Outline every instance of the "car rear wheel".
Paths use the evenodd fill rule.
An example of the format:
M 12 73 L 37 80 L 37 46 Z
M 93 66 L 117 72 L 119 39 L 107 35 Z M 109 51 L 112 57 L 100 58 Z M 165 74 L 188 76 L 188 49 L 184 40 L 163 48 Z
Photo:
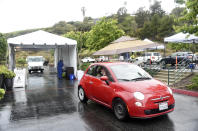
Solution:
M 78 92 L 78 96 L 81 102 L 86 103 L 87 101 L 88 100 L 82 87 L 79 87 Z
M 128 119 L 129 115 L 128 116 L 128 111 L 126 105 L 123 100 L 122 100 L 119 98 L 115 100 L 113 104 L 113 110 L 115 115 L 118 120 L 124 121 Z

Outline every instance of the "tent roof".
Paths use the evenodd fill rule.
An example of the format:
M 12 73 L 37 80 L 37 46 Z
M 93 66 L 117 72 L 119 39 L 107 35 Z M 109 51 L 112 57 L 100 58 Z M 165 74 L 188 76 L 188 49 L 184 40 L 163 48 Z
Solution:
M 110 43 L 115 43 L 127 41 L 132 41 L 137 39 L 138 38 L 134 38 L 127 36 L 123 36 L 119 38 L 112 42 Z
M 145 41 L 139 40 L 134 40 L 132 41 L 125 41 L 117 43 L 114 43 L 109 45 L 98 51 L 93 54 L 94 55 L 111 55 L 123 53 L 128 52 L 132 52 L 141 51 L 147 48 L 154 47 L 158 45 L 159 44 L 154 43 L 150 43 Z
M 10 38 L 7 40 L 8 44 L 17 45 L 29 45 L 27 46 L 34 45 L 40 45 L 38 46 L 47 45 L 76 45 L 77 43 L 76 41 L 71 39 L 67 38 L 57 35 L 41 30 L 39 30 L 37 31 L 23 35 L 12 38 Z
M 146 39 L 143 40 L 150 43 L 154 43 L 154 42 L 146 38 Z
M 193 41 L 196 43 L 198 43 L 198 37 L 194 35 L 186 33 L 185 33 L 179 32 L 181 33 L 178 33 L 172 36 L 164 38 L 164 42 L 180 43 L 193 43 Z

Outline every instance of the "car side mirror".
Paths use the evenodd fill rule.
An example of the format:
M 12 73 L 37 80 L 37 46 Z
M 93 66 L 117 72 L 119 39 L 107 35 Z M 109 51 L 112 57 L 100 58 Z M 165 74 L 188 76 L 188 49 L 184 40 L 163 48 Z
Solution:
M 100 80 L 105 81 L 108 86 L 109 84 L 108 77 L 107 76 L 104 76 L 100 77 Z
M 107 76 L 104 76 L 100 77 L 100 80 L 105 81 L 109 80 L 108 79 L 108 77 Z

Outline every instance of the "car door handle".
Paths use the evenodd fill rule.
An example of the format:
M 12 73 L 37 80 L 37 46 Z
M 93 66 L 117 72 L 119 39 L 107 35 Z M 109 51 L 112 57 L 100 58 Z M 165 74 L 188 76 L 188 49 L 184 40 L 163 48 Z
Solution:
M 92 80 L 91 82 L 90 80 L 89 84 L 93 84 Z

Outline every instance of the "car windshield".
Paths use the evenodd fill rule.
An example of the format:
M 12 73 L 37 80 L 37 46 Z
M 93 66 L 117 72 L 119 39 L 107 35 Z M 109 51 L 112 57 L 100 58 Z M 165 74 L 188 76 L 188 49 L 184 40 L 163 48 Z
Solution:
M 117 65 L 114 65 L 110 66 L 111 69 L 115 75 L 118 81 L 129 81 L 138 80 L 151 79 L 152 77 L 145 71 L 141 68 L 135 65 L 131 64 L 121 64 Z
M 42 62 L 43 60 L 43 58 L 39 57 L 35 57 L 33 58 L 28 58 L 28 62 Z

